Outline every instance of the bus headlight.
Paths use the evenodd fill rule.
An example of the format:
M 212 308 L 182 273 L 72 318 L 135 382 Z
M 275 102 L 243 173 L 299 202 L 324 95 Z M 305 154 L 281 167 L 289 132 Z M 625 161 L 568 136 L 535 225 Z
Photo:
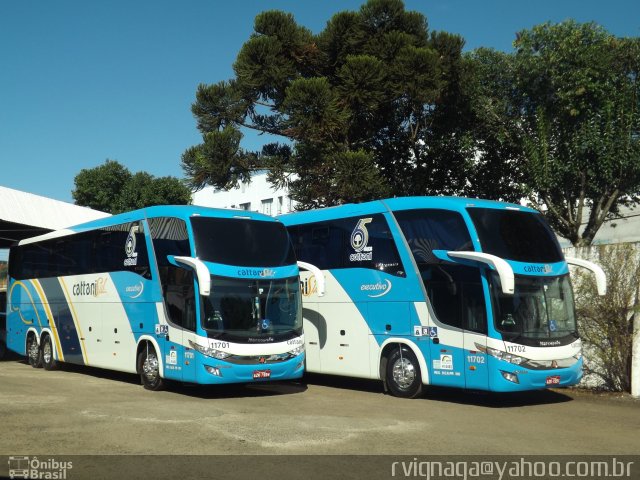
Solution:
M 304 352 L 305 348 L 304 345 L 305 344 L 301 345 L 288 352 L 291 357 L 295 357 L 299 355 Z
M 476 349 L 493 357 L 511 363 L 515 365 L 520 365 L 526 363 L 529 359 L 516 355 L 489 347 L 484 346 L 476 343 L 475 345 Z
M 190 340 L 189 339 L 189 343 L 192 348 L 202 354 L 209 357 L 221 360 L 230 356 L 232 354 L 208 347 L 202 346 Z

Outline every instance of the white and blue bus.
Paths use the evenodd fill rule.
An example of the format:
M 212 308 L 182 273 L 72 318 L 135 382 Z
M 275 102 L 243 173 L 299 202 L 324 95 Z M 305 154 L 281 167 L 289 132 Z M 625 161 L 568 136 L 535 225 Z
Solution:
M 316 280 L 305 272 L 301 275 L 307 371 L 383 380 L 386 388 L 399 397 L 414 397 L 420 394 L 424 384 L 503 392 L 575 385 L 582 377 L 581 341 L 578 334 L 568 262 L 596 271 L 600 289 L 606 288 L 603 271 L 592 263 L 564 257 L 556 238 L 539 212 L 518 205 L 472 199 L 439 197 L 414 197 L 390 199 L 289 214 L 279 217 L 289 231 L 298 259 L 315 265 L 324 272 L 327 294 L 322 298 L 316 295 Z
M 151 390 L 161 389 L 167 380 L 208 384 L 294 379 L 302 376 L 304 363 L 304 347 L 298 267 L 286 229 L 281 222 L 261 214 L 186 206 L 161 206 L 118 215 L 21 241 L 10 249 L 7 318 L 7 344 L 10 349 L 26 357 L 31 366 L 54 369 L 60 361 L 140 374 L 144 387 Z

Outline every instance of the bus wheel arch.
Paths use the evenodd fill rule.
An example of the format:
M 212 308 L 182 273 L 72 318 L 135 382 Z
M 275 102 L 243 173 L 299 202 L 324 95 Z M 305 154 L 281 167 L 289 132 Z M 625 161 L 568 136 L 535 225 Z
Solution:
M 38 368 L 42 367 L 42 351 L 40 345 L 38 341 L 38 337 L 35 331 L 29 331 L 26 336 L 25 351 L 27 362 L 34 368 Z
M 155 391 L 161 390 L 165 388 L 166 384 L 162 374 L 162 368 L 159 349 L 155 343 L 149 340 L 142 340 L 138 345 L 136 357 L 136 370 L 140 376 L 143 385 L 145 389 Z
M 391 341 L 384 345 L 382 350 L 380 360 L 380 377 L 383 381 L 385 389 L 395 396 L 405 398 L 416 398 L 422 394 L 424 377 L 423 376 L 426 366 L 425 361 L 420 361 L 421 355 L 415 352 L 411 345 L 404 342 L 397 342 Z

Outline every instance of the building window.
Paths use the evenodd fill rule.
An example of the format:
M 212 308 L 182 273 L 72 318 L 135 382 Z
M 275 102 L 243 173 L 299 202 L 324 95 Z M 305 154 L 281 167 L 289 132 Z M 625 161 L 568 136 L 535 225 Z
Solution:
M 273 199 L 264 199 L 266 200 L 262 200 L 262 213 L 266 214 L 267 215 L 272 215 L 272 209 Z
M 278 199 L 277 210 L 277 214 L 279 215 L 283 213 L 283 205 L 284 201 L 283 196 L 279 196 Z
M 243 203 L 239 205 L 239 207 L 241 210 L 250 211 L 251 209 L 251 202 L 246 202 L 248 203 Z

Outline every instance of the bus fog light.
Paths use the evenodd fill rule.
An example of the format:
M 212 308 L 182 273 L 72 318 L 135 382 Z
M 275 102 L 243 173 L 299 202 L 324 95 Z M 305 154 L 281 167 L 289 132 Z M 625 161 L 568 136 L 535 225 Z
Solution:
M 512 373 L 504 371 L 500 371 L 504 379 L 513 383 L 519 384 L 519 380 L 517 374 Z
M 207 372 L 215 376 L 220 377 L 222 376 L 221 371 L 219 368 L 215 367 L 207 366 L 205 364 L 205 368 Z

